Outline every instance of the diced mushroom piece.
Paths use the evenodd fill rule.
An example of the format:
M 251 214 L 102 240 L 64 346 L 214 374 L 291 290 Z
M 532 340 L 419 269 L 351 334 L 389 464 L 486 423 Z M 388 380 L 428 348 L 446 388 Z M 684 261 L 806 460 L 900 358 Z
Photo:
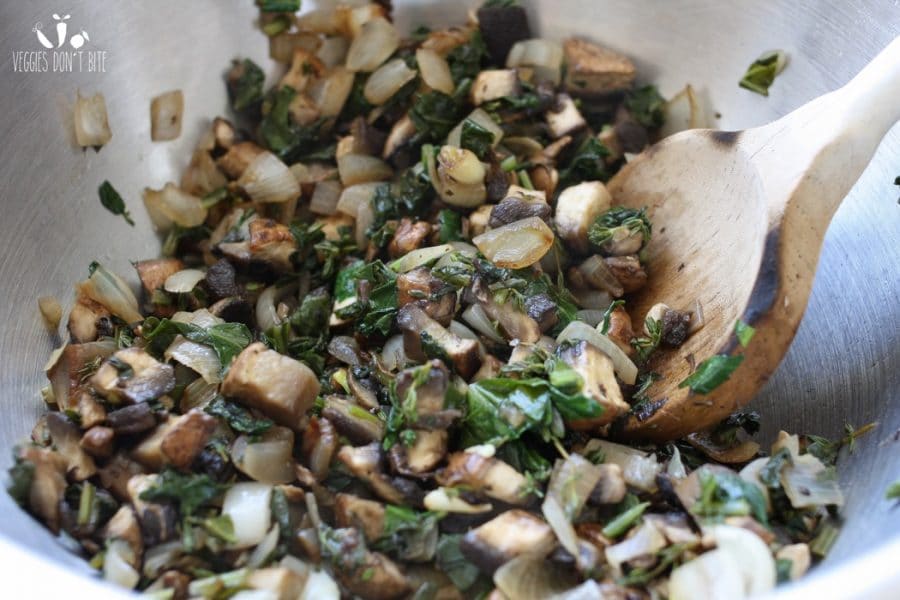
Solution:
M 234 144 L 221 156 L 216 161 L 217 165 L 228 178 L 232 180 L 239 179 L 249 165 L 254 159 L 265 151 L 263 148 L 252 142 L 245 141 Z
M 205 283 L 210 295 L 210 299 L 214 302 L 227 298 L 241 295 L 241 289 L 236 282 L 236 272 L 234 266 L 226 259 L 220 259 L 209 267 L 206 272 Z
M 388 248 L 389 255 L 393 258 L 399 258 L 422 246 L 428 236 L 431 232 L 431 225 L 424 221 L 414 221 L 404 217 L 400 221 Z
M 103 423 L 107 417 L 106 411 L 98 400 L 91 394 L 86 391 L 81 391 L 77 396 L 77 411 L 79 420 L 78 424 L 81 430 L 86 430 Z
M 410 424 L 423 429 L 446 429 L 461 415 L 454 405 L 456 393 L 450 383 L 450 375 L 442 360 L 433 359 L 424 365 L 403 370 L 397 375 L 395 382 L 397 398 L 403 405 L 409 419 L 414 420 Z
M 809 568 L 811 563 L 811 558 L 809 546 L 804 543 L 799 543 L 784 546 L 775 553 L 776 560 L 785 560 L 790 561 L 791 565 L 789 571 L 789 576 L 791 581 L 795 581 L 804 575 Z
M 397 277 L 398 304 L 402 306 L 412 303 L 416 303 L 423 308 L 427 315 L 445 327 L 449 326 L 455 314 L 457 296 L 455 290 L 444 282 L 431 274 L 431 270 L 423 266 L 401 274 Z
M 435 30 L 430 32 L 425 40 L 421 45 L 422 48 L 433 50 L 442 56 L 446 56 L 450 51 L 459 46 L 468 42 L 472 34 L 472 30 L 468 28 L 456 27 Z
M 408 446 L 404 444 L 396 444 L 389 450 L 388 457 L 392 471 L 401 475 L 413 477 L 419 477 L 426 476 L 432 472 L 442 460 L 447 452 L 448 434 L 446 430 L 428 430 L 420 429 L 413 431 L 415 438 L 412 444 Z
M 493 209 L 493 205 L 483 205 L 478 208 L 469 215 L 469 231 L 472 238 L 482 234 L 488 229 L 489 223 Z
M 377 396 L 378 386 L 373 377 L 360 377 L 356 369 L 348 369 L 347 383 L 351 393 L 359 405 L 368 410 L 374 410 L 378 409 L 380 405 Z
M 624 400 L 614 373 L 613 362 L 609 357 L 587 341 L 581 340 L 561 348 L 558 352 L 559 358 L 579 375 L 582 381 L 581 393 L 595 400 L 603 409 L 602 413 L 597 417 L 589 419 L 581 419 L 569 422 L 568 426 L 578 430 L 589 430 L 610 423 L 618 416 L 628 411 L 630 407 Z
M 527 481 L 525 477 L 508 464 L 496 458 L 483 456 L 474 452 L 457 452 L 449 456 L 447 466 L 440 470 L 436 476 L 437 483 L 445 487 L 464 486 L 470 490 L 513 505 L 525 505 L 532 499 L 527 490 Z
M 490 379 L 499 376 L 504 363 L 494 356 L 490 354 L 486 354 L 483 358 L 482 364 L 478 371 L 472 376 L 472 381 L 480 381 L 486 379 Z
M 131 459 L 123 452 L 118 452 L 98 470 L 101 485 L 112 493 L 118 500 L 128 500 L 130 496 L 127 487 L 129 481 L 133 476 L 145 473 L 146 469 L 139 463 Z
M 606 334 L 625 354 L 630 356 L 634 354 L 635 350 L 630 342 L 635 336 L 630 317 L 626 311 L 621 306 L 617 306 L 610 314 L 608 330 Z
M 383 536 L 385 531 L 385 508 L 383 504 L 378 502 L 361 498 L 350 494 L 338 493 L 335 498 L 335 517 L 337 525 L 344 528 L 354 527 L 362 532 L 367 542 L 374 542 Z
M 216 429 L 217 423 L 216 418 L 198 409 L 193 409 L 187 413 L 177 418 L 173 425 L 161 442 L 161 451 L 167 462 L 179 469 L 187 469 L 203 449 Z
M 337 434 L 331 422 L 325 418 L 312 417 L 302 437 L 301 450 L 303 459 L 315 478 L 320 481 L 326 476 L 332 460 L 337 450 Z
M 279 83 L 279 87 L 289 86 L 295 90 L 298 94 L 304 91 L 311 80 L 322 75 L 325 69 L 324 64 L 311 52 L 303 48 L 295 47 L 293 52 L 291 65 L 287 72 L 283 75 Z
M 416 361 L 423 361 L 427 358 L 437 358 L 452 366 L 453 370 L 463 378 L 467 379 L 478 370 L 481 360 L 478 342 L 474 340 L 461 338 L 446 329 L 433 319 L 417 304 L 408 304 L 399 310 L 396 323 L 403 333 L 404 343 L 404 350 L 407 356 Z
M 339 450 L 337 457 L 353 475 L 367 483 L 378 496 L 389 503 L 399 505 L 419 504 L 422 499 L 411 496 L 420 494 L 421 490 L 407 486 L 402 490 L 396 485 L 404 480 L 393 480 L 383 472 L 383 452 L 380 444 L 375 442 L 364 446 L 356 447 L 344 446 Z
M 385 424 L 376 416 L 342 396 L 330 395 L 324 398 L 325 405 L 322 411 L 322 416 L 328 419 L 341 434 L 347 437 L 352 443 L 360 445 L 383 440 L 385 433 Z
M 96 391 L 110 401 L 116 403 L 122 402 L 137 403 L 156 399 L 172 390 L 175 385 L 174 369 L 171 365 L 160 363 L 141 348 L 133 347 L 120 350 L 104 362 L 91 379 L 91 383 Z
M 135 475 L 128 480 L 127 487 L 127 492 L 141 526 L 145 545 L 149 547 L 173 539 L 178 535 L 176 525 L 178 515 L 174 507 L 169 504 L 161 504 L 141 499 L 141 495 L 156 484 L 158 475 L 142 475 Z
M 256 219 L 249 224 L 250 241 L 249 248 L 253 262 L 261 262 L 276 272 L 283 272 L 289 270 L 292 265 L 289 257 L 297 250 L 296 241 L 287 226 L 270 219 Z
M 108 335 L 112 333 L 111 313 L 102 305 L 79 293 L 69 315 L 67 328 L 73 341 L 80 344 L 96 341 L 101 335 Z
M 556 98 L 554 106 L 546 114 L 546 119 L 550 133 L 554 139 L 562 137 L 569 134 L 572 134 L 587 126 L 587 122 L 581 114 L 572 98 L 567 94 L 559 94 Z
M 255 342 L 244 349 L 231 365 L 221 387 L 222 394 L 236 399 L 247 406 L 261 411 L 283 425 L 300 431 L 306 412 L 312 405 L 319 392 L 320 386 L 315 374 L 301 362 L 269 349 L 263 343 Z
M 465 534 L 460 544 L 460 549 L 463 555 L 484 572 L 490 574 L 502 565 L 515 557 L 528 553 L 533 553 L 538 556 L 545 555 L 556 545 L 556 537 L 548 524 L 535 515 L 520 509 L 514 509 L 505 512 Z
M 162 288 L 166 280 L 172 275 L 184 269 L 184 265 L 181 260 L 174 258 L 161 258 L 141 261 L 134 264 L 143 287 L 147 294 L 151 294 L 156 290 Z
M 157 423 L 155 415 L 148 403 L 144 402 L 139 403 L 115 410 L 108 413 L 106 421 L 108 426 L 118 435 L 131 435 L 141 433 L 154 428 Z
M 495 6 L 483 6 L 477 10 L 477 22 L 493 63 L 504 64 L 511 48 L 517 42 L 532 37 L 526 12 L 522 6 L 509 3 L 499 3 Z
M 132 507 L 128 504 L 121 506 L 105 526 L 102 532 L 103 540 L 121 540 L 127 543 L 133 553 L 134 561 L 131 567 L 138 568 L 140 564 L 144 549 L 144 544 L 139 522 Z
M 347 528 L 334 531 L 339 537 L 341 546 L 340 553 L 332 558 L 334 565 L 334 572 L 342 584 L 351 594 L 371 600 L 393 600 L 406 596 L 412 589 L 412 584 L 395 563 L 385 555 L 365 549 L 359 537 L 359 530 Z
M 559 322 L 558 309 L 557 305 L 546 293 L 541 293 L 527 298 L 524 305 L 526 314 L 536 322 L 541 332 L 545 333 L 554 327 Z
M 569 92 L 578 95 L 601 95 L 631 89 L 635 78 L 635 65 L 626 57 L 613 51 L 580 39 L 570 38 L 564 42 L 563 47 L 567 68 L 565 86 Z
M 394 123 L 385 142 L 381 155 L 383 159 L 390 160 L 413 139 L 417 131 L 414 123 L 408 115 L 406 115 Z
M 690 332 L 690 327 L 692 316 L 690 312 L 668 309 L 663 313 L 662 324 L 661 342 L 665 345 L 671 347 L 678 347 L 684 343 Z
M 633 153 L 640 153 L 649 143 L 649 135 L 646 127 L 631 118 L 627 118 L 618 121 L 613 128 L 622 152 Z
M 82 448 L 88 453 L 96 458 L 103 459 L 107 458 L 111 456 L 114 448 L 114 441 L 115 433 L 111 428 L 100 426 L 95 426 L 85 432 L 79 442 Z
M 472 103 L 477 106 L 487 102 L 509 96 L 516 96 L 519 91 L 519 81 L 517 71 L 513 69 L 487 69 L 480 72 L 476 77 L 471 87 L 470 94 Z
M 308 95 L 300 93 L 293 98 L 288 106 L 288 112 L 292 121 L 300 126 L 308 126 L 313 124 L 320 116 L 320 112 L 319 108 L 316 104 Z
M 556 231 L 570 249 L 583 254 L 588 253 L 589 245 L 587 234 L 589 228 L 599 215 L 610 208 L 611 197 L 603 183 L 596 181 L 589 181 L 572 186 L 562 191 L 557 200 L 555 215 Z
M 601 477 L 597 484 L 591 492 L 590 500 L 594 503 L 599 504 L 615 504 L 621 502 L 624 498 L 627 492 L 627 487 L 621 467 L 616 464 L 605 463 L 596 466 L 601 475 Z
M 506 337 L 511 340 L 517 340 L 521 343 L 532 344 L 538 341 L 541 336 L 541 330 L 536 320 L 518 308 L 514 303 L 509 301 L 500 303 L 495 300 L 494 296 L 482 280 L 478 277 L 472 285 L 472 291 L 475 298 L 488 317 L 497 324 Z
M 510 195 L 492 207 L 488 224 L 492 229 L 531 217 L 537 217 L 547 222 L 551 214 L 551 209 L 545 199 Z
M 253 569 L 249 572 L 244 583 L 252 590 L 259 590 L 267 592 L 277 600 L 295 600 L 302 597 L 307 579 L 307 574 L 301 574 L 286 567 L 269 567 Z
M 239 297 L 228 297 L 216 302 L 209 307 L 209 310 L 212 315 L 221 319 L 227 322 L 237 322 L 246 324 L 250 327 L 253 323 L 254 313 L 253 308 L 246 299 Z
M 625 293 L 631 293 L 640 289 L 646 284 L 647 278 L 647 274 L 636 255 L 625 256 L 607 257 L 604 261 L 612 273 L 620 283 Z
M 227 151 L 235 143 L 236 135 L 233 124 L 228 120 L 221 117 L 216 117 L 213 121 L 211 129 L 213 140 L 213 146 L 210 150 L 217 155 Z
M 67 463 L 66 470 L 68 476 L 75 481 L 82 481 L 91 477 L 96 473 L 97 469 L 93 459 L 84 450 L 80 444 L 81 434 L 77 426 L 61 413 L 55 412 L 46 415 L 46 421 L 53 447 L 57 450 Z
M 19 447 L 17 460 L 31 465 L 33 469 L 30 485 L 27 491 L 27 505 L 31 512 L 40 518 L 53 533 L 58 533 L 60 525 L 60 505 L 66 485 L 65 473 L 67 468 L 67 461 L 60 453 L 48 448 L 41 448 L 31 445 Z
M 54 352 L 45 370 L 51 386 L 54 400 L 61 410 L 70 410 L 77 409 L 79 398 L 79 390 L 86 382 L 93 370 L 104 359 L 111 355 L 116 349 L 115 343 L 103 341 L 74 344 L 68 344 Z

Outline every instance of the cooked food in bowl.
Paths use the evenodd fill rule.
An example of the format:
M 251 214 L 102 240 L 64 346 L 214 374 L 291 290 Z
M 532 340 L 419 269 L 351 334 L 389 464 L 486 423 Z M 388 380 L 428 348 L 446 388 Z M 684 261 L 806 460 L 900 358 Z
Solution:
M 162 256 L 137 262 L 141 301 L 121 278 L 98 261 L 89 266 L 68 317 L 69 341 L 48 360 L 47 412 L 15 454 L 10 493 L 51 530 L 74 539 L 106 580 L 159 597 L 568 598 L 597 597 L 742 598 L 801 576 L 837 536 L 835 511 L 844 501 L 832 471 L 842 441 L 783 433 L 766 455 L 750 437 L 760 426 L 755 413 L 737 413 L 716 427 L 658 447 L 622 439 L 616 425 L 625 416 L 650 414 L 662 399 L 648 397 L 648 359 L 654 352 L 674 352 L 703 325 L 702 306 L 668 306 L 664 297 L 645 315 L 630 314 L 628 300 L 650 277 L 641 255 L 656 226 L 642 210 L 619 206 L 603 185 L 631 155 L 676 129 L 700 124 L 702 113 L 690 87 L 667 103 L 652 86 L 637 86 L 634 66 L 626 57 L 589 41 L 533 38 L 523 9 L 509 2 L 488 2 L 464 25 L 400 36 L 381 4 L 293 13 L 297 3 L 261 1 L 260 25 L 285 72 L 266 90 L 263 70 L 248 59 L 235 60 L 226 78 L 234 114 L 215 118 L 179 181 L 144 193 L 145 208 L 163 238 Z M 683 384 L 701 398 L 729 377 L 741 355 L 699 362 Z M 179 136 L 183 95 L 172 91 L 153 100 L 151 131 L 160 140 Z M 103 206 L 130 219 L 112 173 L 99 191 Z M 102 96 L 84 109 L 85 130 L 107 122 Z M 753 344 L 753 327 L 738 321 L 734 333 L 742 348 Z M 40 307 L 49 320 L 59 320 L 58 305 L 45 298 Z

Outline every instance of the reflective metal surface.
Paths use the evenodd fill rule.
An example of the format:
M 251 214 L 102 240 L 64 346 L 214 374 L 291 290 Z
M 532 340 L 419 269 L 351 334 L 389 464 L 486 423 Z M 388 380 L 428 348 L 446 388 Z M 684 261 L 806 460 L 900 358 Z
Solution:
M 51 294 L 71 304 L 73 282 L 84 277 L 89 261 L 99 258 L 136 282 L 128 261 L 152 255 L 159 246 L 140 203 L 140 189 L 176 179 L 205 124 L 227 107 L 221 77 L 230 58 L 243 55 L 268 65 L 265 38 L 252 26 L 255 10 L 250 1 L 65 2 L 58 0 L 32 0 L 0 4 L 0 138 L 3 142 L 0 164 L 0 290 L 0 391 L 5 415 L 0 421 L 0 466 L 7 467 L 10 447 L 27 436 L 42 407 L 38 391 L 44 383 L 42 365 L 60 337 L 48 333 L 37 314 L 36 297 Z M 840 465 L 847 498 L 845 531 L 825 564 L 806 582 L 782 590 L 791 597 L 897 597 L 900 581 L 894 578 L 900 525 L 895 506 L 883 499 L 886 486 L 900 476 L 900 443 L 893 437 L 900 427 L 900 212 L 894 180 L 900 164 L 900 130 L 894 129 L 836 216 L 826 238 L 809 307 L 789 355 L 753 406 L 763 414 L 767 438 L 780 428 L 837 436 L 847 423 L 881 422 Z M 681 1 L 645 0 L 526 1 L 539 32 L 556 38 L 576 32 L 634 56 L 645 79 L 658 82 L 667 96 L 689 82 L 701 88 L 720 117 L 713 126 L 736 129 L 762 124 L 845 82 L 900 31 L 897 3 L 888 1 L 802 0 Z M 0 543 L 0 568 L 5 586 L 30 591 L 35 572 L 14 545 L 86 573 L 87 567 L 0 493 L 0 533 L 13 543 Z M 15 51 L 44 51 L 33 29 L 38 21 L 49 39 L 56 41 L 54 14 L 70 14 L 69 35 L 85 30 L 90 36 L 81 51 L 106 50 L 104 72 L 28 72 L 14 72 Z M 70 112 L 77 91 L 105 93 L 114 138 L 99 152 L 75 149 Z M 183 135 L 175 142 L 149 142 L 149 98 L 177 87 L 184 91 L 186 108 Z M 766 99 L 738 88 L 737 82 L 749 63 L 764 50 L 787 50 L 791 62 Z M 400 26 L 462 20 L 467 6 L 434 1 L 397 3 Z M 122 192 L 138 223 L 133 229 L 101 208 L 95 190 L 107 178 Z M 59 580 L 61 591 L 85 594 L 94 587 L 87 579 Z

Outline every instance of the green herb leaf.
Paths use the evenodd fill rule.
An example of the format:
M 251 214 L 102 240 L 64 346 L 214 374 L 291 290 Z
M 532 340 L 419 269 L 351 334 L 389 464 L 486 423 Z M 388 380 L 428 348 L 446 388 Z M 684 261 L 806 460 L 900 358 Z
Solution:
M 650 502 L 644 502 L 636 505 L 619 514 L 602 529 L 603 535 L 609 538 L 616 538 L 627 532 L 640 518 L 646 509 L 650 506 Z
M 267 418 L 256 418 L 245 408 L 220 396 L 216 396 L 205 408 L 205 412 L 212 415 L 223 419 L 230 427 L 236 431 L 253 435 L 259 435 L 269 430 L 275 424 Z
M 462 231 L 462 219 L 459 213 L 450 209 L 443 209 L 439 211 L 437 218 L 438 232 L 438 238 L 440 243 L 447 243 L 453 241 L 459 241 L 463 240 Z
M 645 320 L 646 329 L 650 332 L 648 336 L 642 336 L 632 339 L 630 343 L 635 350 L 640 362 L 646 362 L 651 354 L 656 350 L 660 343 L 662 334 L 662 327 L 661 322 L 648 316 Z
M 418 562 L 430 561 L 434 558 L 438 543 L 438 522 L 441 515 L 430 512 L 419 512 L 409 508 L 391 505 L 385 505 L 383 536 L 372 545 L 374 549 L 388 552 L 400 559 Z
M 184 518 L 190 517 L 201 507 L 211 502 L 222 494 L 227 486 L 218 483 L 205 474 L 183 474 L 168 468 L 162 471 L 154 484 L 140 494 L 140 499 L 155 502 L 171 502 L 177 505 L 180 515 Z
M 787 448 L 782 448 L 770 457 L 759 473 L 759 480 L 770 489 L 781 489 L 781 475 L 784 467 L 793 463 L 792 455 Z
M 784 66 L 786 61 L 786 55 L 780 51 L 771 51 L 762 55 L 751 64 L 742 78 L 739 83 L 739 86 L 764 96 L 768 96 L 768 89 L 773 83 L 776 76 L 780 73 Z
M 470 150 L 481 160 L 485 160 L 493 144 L 493 134 L 477 122 L 470 118 L 466 118 L 462 124 L 460 143 L 462 148 Z
M 790 559 L 776 558 L 775 563 L 778 583 L 784 583 L 790 581 L 791 577 L 790 574 L 794 563 Z
M 291 163 L 304 159 L 311 153 L 321 154 L 323 147 L 328 147 L 326 142 L 323 146 L 322 126 L 326 120 L 320 118 L 308 126 L 300 126 L 293 123 L 290 116 L 290 105 L 298 93 L 291 86 L 283 86 L 274 90 L 264 105 L 263 111 L 264 115 L 259 128 L 260 137 L 266 147 L 274 153 L 284 162 Z M 326 158 L 334 157 L 330 150 L 325 153 Z
M 409 116 L 415 126 L 421 141 L 429 141 L 439 143 L 444 141 L 451 130 L 457 125 L 464 115 L 467 108 L 467 102 L 466 97 L 470 83 L 467 79 L 465 83 L 460 84 L 452 96 L 435 91 L 415 95 Z M 457 48 L 464 48 L 465 44 Z
M 482 65 L 487 56 L 487 50 L 480 31 L 476 29 L 472 34 L 468 42 L 456 47 L 448 53 L 446 58 L 454 82 L 458 87 L 462 81 L 475 78 L 482 69 Z
M 14 463 L 10 468 L 8 472 L 9 478 L 9 484 L 6 490 L 10 495 L 20 506 L 24 507 L 28 506 L 30 492 L 35 472 L 35 466 L 32 462 L 22 459 L 19 454 L 19 447 L 13 449 Z
M 729 516 L 739 516 L 750 515 L 763 525 L 768 525 L 765 497 L 759 487 L 745 480 L 736 474 L 705 471 L 700 474 L 701 494 L 697 502 L 691 509 L 692 513 L 717 520 L 721 520 Z
M 680 383 L 678 387 L 689 387 L 694 392 L 700 394 L 708 394 L 727 380 L 743 361 L 743 355 L 730 356 L 726 355 L 715 355 L 702 362 L 694 372 Z
M 226 323 L 213 325 L 205 329 L 192 324 L 173 321 L 168 319 L 158 319 L 151 317 L 144 321 L 142 326 L 144 339 L 149 343 L 150 347 L 157 355 L 161 355 L 178 334 L 192 341 L 211 346 L 216 353 L 224 370 L 228 367 L 235 356 L 251 343 L 253 336 L 248 327 L 241 323 Z
M 129 225 L 134 226 L 135 224 L 121 196 L 107 180 L 101 184 L 98 191 L 101 204 L 114 215 L 121 215 Z
M 263 96 L 263 88 L 265 75 L 261 68 L 249 59 L 244 59 L 241 64 L 240 74 L 236 81 L 229 85 L 229 90 L 232 100 L 232 106 L 235 111 L 243 111 L 261 100 Z
M 742 320 L 738 319 L 735 324 L 735 333 L 742 347 L 746 348 L 755 334 L 755 328 L 743 322 Z
M 589 228 L 588 237 L 591 243 L 597 247 L 601 247 L 612 239 L 619 228 L 623 228 L 631 234 L 642 234 L 644 246 L 651 239 L 652 225 L 646 213 L 646 208 L 635 209 L 618 206 L 611 208 L 599 216 Z
M 891 500 L 900 500 L 900 480 L 898 480 L 889 485 L 886 491 L 885 495 L 886 499 Z
M 289 12 L 294 13 L 300 11 L 301 0 L 257 0 L 257 4 L 262 12 Z
M 479 569 L 466 558 L 459 549 L 463 534 L 445 534 L 440 537 L 437 545 L 435 558 L 437 567 L 447 575 L 455 587 L 462 591 L 469 589 L 477 581 L 479 574 Z
M 589 135 L 569 160 L 565 167 L 559 170 L 559 184 L 557 189 L 561 191 L 565 188 L 584 181 L 606 181 L 609 177 L 605 163 L 605 157 L 610 154 L 609 150 L 595 137 Z
M 626 98 L 624 103 L 627 110 L 631 113 L 632 117 L 642 125 L 649 128 L 657 128 L 662 126 L 665 121 L 665 115 L 663 109 L 666 101 L 660 94 L 655 85 L 648 85 L 630 92 Z
M 624 306 L 625 302 L 624 300 L 614 300 L 605 311 L 602 318 L 600 332 L 605 335 L 608 333 L 610 325 L 611 314 L 615 311 L 615 309 L 621 306 Z

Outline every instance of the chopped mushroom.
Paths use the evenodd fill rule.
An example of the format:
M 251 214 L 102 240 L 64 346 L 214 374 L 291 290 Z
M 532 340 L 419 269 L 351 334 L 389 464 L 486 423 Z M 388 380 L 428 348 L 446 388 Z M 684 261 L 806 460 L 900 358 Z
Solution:
M 107 489 L 119 500 L 128 500 L 130 497 L 128 489 L 128 483 L 132 476 L 142 474 L 146 472 L 145 468 L 139 463 L 131 459 L 123 452 L 118 452 L 99 469 L 98 473 L 100 480 L 102 486 Z
M 514 505 L 525 505 L 532 499 L 527 489 L 527 479 L 507 463 L 492 457 L 485 457 L 473 452 L 458 452 L 448 456 L 448 464 L 436 476 L 436 481 L 441 485 L 447 487 L 462 486 L 475 492 L 481 492 L 490 497 Z
M 296 240 L 287 226 L 270 219 L 254 219 L 249 226 L 249 249 L 252 263 L 261 264 L 277 273 L 283 272 L 290 269 L 292 265 L 290 257 L 297 249 Z
M 139 567 L 144 551 L 144 544 L 139 522 L 132 507 L 128 505 L 122 505 L 108 522 L 104 528 L 102 535 L 105 540 L 122 540 L 126 542 L 131 549 L 134 559 L 132 565 L 135 569 Z
M 103 305 L 79 293 L 68 317 L 67 329 L 73 341 L 80 344 L 97 340 L 102 335 L 108 335 L 112 333 L 111 314 Z
M 234 180 L 238 180 L 252 161 L 266 150 L 252 142 L 245 141 L 236 143 L 229 147 L 225 153 L 217 159 L 216 163 L 229 179 Z
M 523 7 L 512 3 L 498 3 L 492 6 L 481 6 L 477 11 L 477 21 L 484 41 L 487 46 L 491 58 L 494 63 L 503 64 L 513 45 L 522 40 L 526 40 L 532 36 L 526 12 Z
M 521 310 L 512 302 L 507 301 L 501 304 L 495 300 L 493 295 L 480 278 L 472 284 L 472 291 L 475 298 L 489 318 L 496 323 L 508 339 L 517 340 L 521 343 L 530 344 L 538 341 L 541 336 L 541 330 L 536 320 Z
M 319 392 L 320 386 L 315 374 L 303 363 L 266 348 L 264 344 L 256 342 L 244 349 L 231 365 L 221 387 L 221 394 L 236 399 L 251 408 L 258 409 L 281 424 L 300 431 L 306 413 L 312 405 Z
M 593 399 L 602 407 L 603 411 L 598 417 L 567 422 L 573 429 L 588 430 L 610 423 L 618 416 L 628 411 L 630 407 L 624 400 L 614 374 L 613 363 L 609 357 L 587 341 L 582 340 L 561 348 L 558 352 L 559 358 L 577 372 L 582 381 L 581 392 Z
M 647 279 L 647 275 L 636 254 L 628 256 L 623 256 L 609 257 L 604 260 L 609 269 L 622 286 L 624 293 L 631 293 L 641 289 L 646 283 Z
M 557 305 L 548 294 L 541 293 L 527 298 L 524 306 L 526 314 L 536 322 L 541 332 L 545 333 L 555 327 L 559 321 L 558 309 Z
M 556 545 L 556 537 L 549 525 L 543 520 L 531 513 L 518 509 L 512 509 L 505 512 L 465 534 L 460 544 L 460 549 L 463 555 L 485 573 L 491 574 L 503 564 L 516 557 L 528 553 L 533 553 L 540 556 L 549 552 Z
M 570 38 L 564 42 L 563 47 L 567 66 L 565 86 L 570 93 L 578 95 L 601 95 L 631 89 L 635 78 L 635 66 L 627 57 L 595 44 L 575 38 Z
M 355 444 L 363 445 L 372 442 L 380 442 L 385 436 L 385 425 L 379 418 L 344 397 L 333 395 L 329 395 L 324 398 L 324 406 L 322 410 L 322 416 L 328 419 L 339 432 Z
M 136 403 L 153 400 L 171 391 L 175 385 L 174 369 L 171 365 L 160 363 L 141 348 L 133 347 L 120 350 L 104 362 L 91 379 L 92 384 L 97 392 L 112 402 L 117 403 L 121 402 Z
M 424 429 L 446 429 L 462 414 L 453 406 L 455 389 L 451 387 L 449 371 L 442 361 L 434 359 L 427 362 L 424 366 L 405 369 L 398 374 L 395 380 L 396 395 L 407 411 L 415 413 L 415 420 L 409 424 Z M 408 418 L 413 419 L 411 414 Z
M 516 69 L 497 69 L 493 70 L 482 70 L 476 77 L 471 87 L 470 94 L 472 103 L 477 106 L 487 102 L 509 96 L 517 96 L 520 85 Z
M 389 255 L 393 258 L 399 258 L 422 246 L 428 236 L 431 232 L 431 225 L 423 221 L 413 221 L 407 217 L 400 220 L 400 221 L 388 248 Z
M 184 269 L 184 265 L 181 260 L 174 258 L 161 258 L 136 262 L 134 265 L 146 293 L 151 294 L 162 287 L 166 280 L 172 275 Z
M 415 438 L 411 445 L 399 444 L 393 445 L 387 454 L 392 471 L 397 474 L 412 477 L 423 477 L 431 474 L 446 455 L 448 444 L 448 434 L 446 430 L 431 430 L 419 429 L 413 431 Z
M 114 441 L 115 433 L 111 428 L 100 426 L 95 426 L 85 432 L 82 436 L 80 443 L 81 447 L 88 453 L 94 457 L 100 459 L 104 459 L 108 458 L 112 455 L 114 448 Z
M 478 341 L 461 338 L 446 329 L 428 315 L 422 308 L 415 304 L 408 304 L 399 310 L 396 323 L 403 333 L 405 355 L 415 360 L 422 361 L 428 358 L 438 358 L 453 366 L 454 371 L 466 380 L 479 368 L 481 361 Z
M 77 426 L 61 413 L 55 412 L 47 415 L 47 426 L 54 449 L 59 452 L 67 464 L 66 471 L 68 476 L 75 481 L 82 481 L 91 477 L 96 473 L 97 469 L 93 459 L 84 450 L 80 444 L 81 435 Z
M 115 343 L 102 341 L 66 345 L 55 353 L 46 369 L 47 376 L 50 382 L 54 400 L 61 410 L 77 409 L 79 398 L 78 391 L 86 384 L 88 379 L 101 362 L 115 351 Z
M 544 199 L 539 198 L 514 196 L 510 195 L 492 207 L 488 224 L 492 228 L 497 228 L 530 217 L 537 217 L 547 222 L 551 214 L 551 208 Z
M 587 123 L 575 104 L 574 100 L 567 94 L 559 94 L 556 98 L 554 106 L 546 114 L 547 124 L 551 134 L 555 138 L 559 138 L 574 133 L 587 126 Z
M 354 527 L 359 529 L 363 534 L 367 542 L 371 543 L 383 536 L 385 528 L 385 508 L 383 504 L 378 502 L 361 498 L 350 494 L 340 493 L 335 496 L 335 514 L 336 522 L 339 527 Z
M 416 303 L 423 308 L 427 315 L 445 327 L 449 326 L 455 314 L 457 297 L 456 290 L 431 274 L 431 270 L 423 266 L 399 275 L 397 281 L 398 305 L 402 306 L 412 303 Z
M 244 583 L 251 589 L 268 592 L 276 600 L 296 600 L 302 596 L 307 580 L 306 574 L 302 575 L 287 567 L 267 567 L 250 570 Z
M 67 468 L 66 460 L 60 453 L 48 448 L 41 448 L 34 446 L 23 446 L 18 451 L 17 459 L 33 466 L 33 472 L 27 494 L 27 501 L 29 509 L 44 522 L 52 532 L 58 533 L 60 525 L 60 505 L 66 485 L 65 473 Z
M 337 449 L 337 434 L 331 422 L 326 418 L 312 417 L 302 437 L 302 454 L 311 472 L 317 480 L 322 480 L 326 475 Z
M 344 446 L 340 449 L 337 455 L 338 460 L 342 462 L 352 474 L 368 484 L 377 495 L 389 503 L 398 505 L 421 504 L 421 491 L 411 482 L 397 478 L 393 480 L 382 471 L 384 455 L 380 444 L 375 442 L 364 446 L 356 447 Z M 404 488 L 398 488 L 398 484 Z
M 381 155 L 384 160 L 392 160 L 414 137 L 417 131 L 414 122 L 407 116 L 405 116 L 394 123 L 385 142 Z
M 157 423 L 154 413 L 149 404 L 145 402 L 141 402 L 136 404 L 128 406 L 109 412 L 106 421 L 108 426 L 118 435 L 131 435 L 145 432 L 155 427 Z
M 555 220 L 556 230 L 559 236 L 572 250 L 584 254 L 589 250 L 587 231 L 599 215 L 610 208 L 611 197 L 603 183 L 596 181 L 588 181 L 564 189 L 558 197 L 555 214 Z
M 669 309 L 664 312 L 662 320 L 662 324 L 661 342 L 667 346 L 672 347 L 679 347 L 687 338 L 690 332 L 690 326 L 693 315 L 689 312 Z
M 630 317 L 626 311 L 619 305 L 610 314 L 609 323 L 609 327 L 606 334 L 626 355 L 631 356 L 635 355 L 635 350 L 630 341 L 635 337 Z

